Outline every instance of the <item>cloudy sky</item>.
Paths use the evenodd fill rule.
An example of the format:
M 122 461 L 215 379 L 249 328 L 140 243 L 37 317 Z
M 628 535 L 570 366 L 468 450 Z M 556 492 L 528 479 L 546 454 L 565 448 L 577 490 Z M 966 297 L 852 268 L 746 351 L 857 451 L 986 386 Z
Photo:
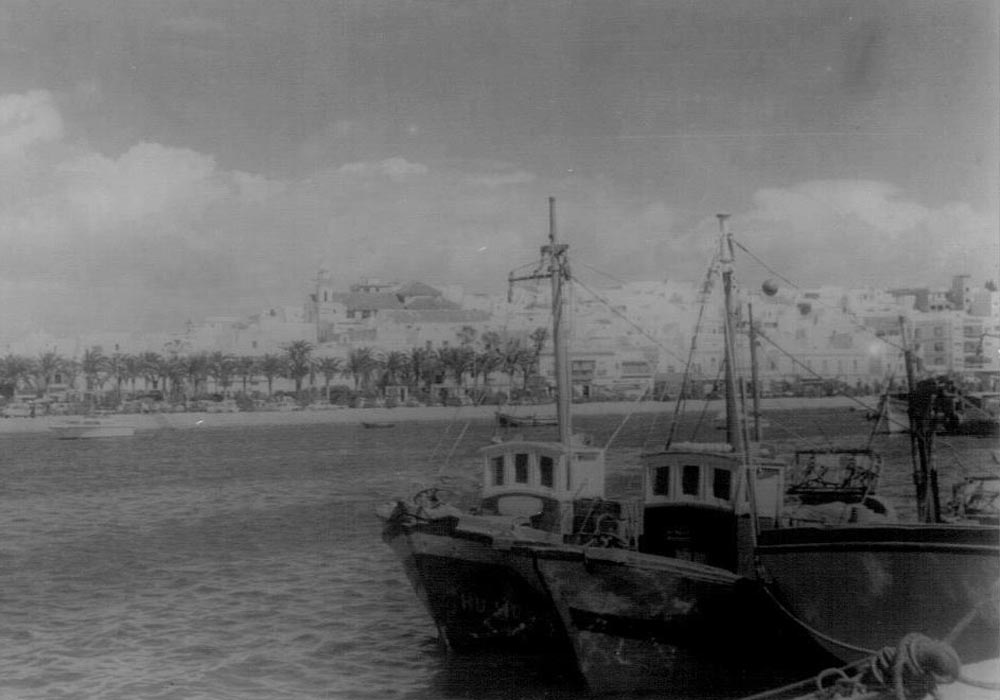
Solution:
M 732 227 L 747 247 L 783 275 L 802 284 L 947 285 L 955 272 L 995 278 L 998 261 L 998 10 L 993 0 L 914 2 L 495 0 L 112 0 L 0 1 L 0 338 L 41 329 L 60 335 L 87 329 L 167 329 L 208 315 L 251 313 L 268 306 L 300 304 L 318 267 L 326 266 L 348 284 L 362 275 L 462 284 L 472 290 L 502 291 L 508 270 L 535 257 L 547 229 L 547 196 L 557 197 L 560 230 L 576 261 L 621 279 L 699 279 L 705 270 L 718 211 L 733 213 Z M 746 279 L 766 274 L 747 261 Z

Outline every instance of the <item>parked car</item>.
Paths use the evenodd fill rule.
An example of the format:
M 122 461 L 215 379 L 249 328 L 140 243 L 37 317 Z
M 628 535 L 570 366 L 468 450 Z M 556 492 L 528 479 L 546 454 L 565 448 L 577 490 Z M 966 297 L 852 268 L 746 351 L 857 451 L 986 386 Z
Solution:
M 26 417 L 30 417 L 32 414 L 31 405 L 19 402 L 15 402 L 7 405 L 0 411 L 0 415 L 5 418 Z

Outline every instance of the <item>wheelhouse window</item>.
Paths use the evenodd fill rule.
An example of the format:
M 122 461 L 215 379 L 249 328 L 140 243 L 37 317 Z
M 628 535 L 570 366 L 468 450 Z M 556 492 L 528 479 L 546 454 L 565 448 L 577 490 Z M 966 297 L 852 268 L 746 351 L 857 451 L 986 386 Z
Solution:
M 550 488 L 554 487 L 554 461 L 552 457 L 542 455 L 539 459 L 540 481 L 541 486 Z
M 493 480 L 494 485 L 499 486 L 504 484 L 504 460 L 503 456 L 499 456 L 491 458 L 491 464 Z
M 716 468 L 713 475 L 713 497 L 728 500 L 731 498 L 731 473 L 729 470 Z
M 528 483 L 529 477 L 529 455 L 526 453 L 515 453 L 515 483 L 525 484 Z
M 700 488 L 700 467 L 697 465 L 684 465 L 682 473 L 682 494 L 687 495 L 691 495 L 698 496 Z
M 658 495 L 665 496 L 669 495 L 670 470 L 670 466 L 663 466 L 657 468 L 654 473 L 653 492 L 654 495 Z

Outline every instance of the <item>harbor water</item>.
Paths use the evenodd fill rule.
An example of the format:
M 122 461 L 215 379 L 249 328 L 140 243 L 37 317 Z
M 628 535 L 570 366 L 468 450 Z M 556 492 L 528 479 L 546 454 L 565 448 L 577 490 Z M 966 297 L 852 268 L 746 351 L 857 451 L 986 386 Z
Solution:
M 0 435 L 0 669 L 0 698 L 209 699 L 407 698 L 411 700 L 508 698 L 565 700 L 587 696 L 572 673 L 511 656 L 453 657 L 437 646 L 434 627 L 403 574 L 402 567 L 381 540 L 374 506 L 431 484 L 440 473 L 470 485 L 476 476 L 475 450 L 487 442 L 494 427 L 486 420 L 465 423 L 402 422 L 390 430 L 365 430 L 361 425 L 325 424 L 214 428 L 208 418 L 198 428 L 140 431 L 135 437 L 65 441 L 40 432 Z M 664 435 L 664 418 L 646 414 L 631 419 L 612 444 L 610 491 L 624 494 L 637 487 L 639 449 Z M 839 431 L 851 431 L 853 444 L 864 441 L 869 426 L 859 414 L 838 409 L 835 418 L 789 413 L 790 428 L 777 439 L 810 436 L 821 444 Z M 990 440 L 951 440 L 938 457 L 944 485 L 965 474 L 995 471 Z M 911 491 L 908 439 L 888 436 L 875 444 L 888 456 L 883 493 L 902 497 Z M 620 425 L 620 418 L 587 417 L 579 422 L 600 444 Z

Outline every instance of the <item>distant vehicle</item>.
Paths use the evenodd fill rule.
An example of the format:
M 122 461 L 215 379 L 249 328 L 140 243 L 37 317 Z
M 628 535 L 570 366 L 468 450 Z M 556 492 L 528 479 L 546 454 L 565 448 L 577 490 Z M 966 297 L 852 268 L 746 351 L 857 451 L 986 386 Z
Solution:
M 385 407 L 385 403 L 383 399 L 379 398 L 368 398 L 360 397 L 355 400 L 353 407 L 356 408 L 380 408 Z
M 209 413 L 232 413 L 239 412 L 240 410 L 235 400 L 231 399 L 226 399 L 219 401 L 207 403 L 205 410 Z
M 26 417 L 30 417 L 32 414 L 31 406 L 27 403 L 15 402 L 7 405 L 0 411 L 0 415 L 5 418 Z

